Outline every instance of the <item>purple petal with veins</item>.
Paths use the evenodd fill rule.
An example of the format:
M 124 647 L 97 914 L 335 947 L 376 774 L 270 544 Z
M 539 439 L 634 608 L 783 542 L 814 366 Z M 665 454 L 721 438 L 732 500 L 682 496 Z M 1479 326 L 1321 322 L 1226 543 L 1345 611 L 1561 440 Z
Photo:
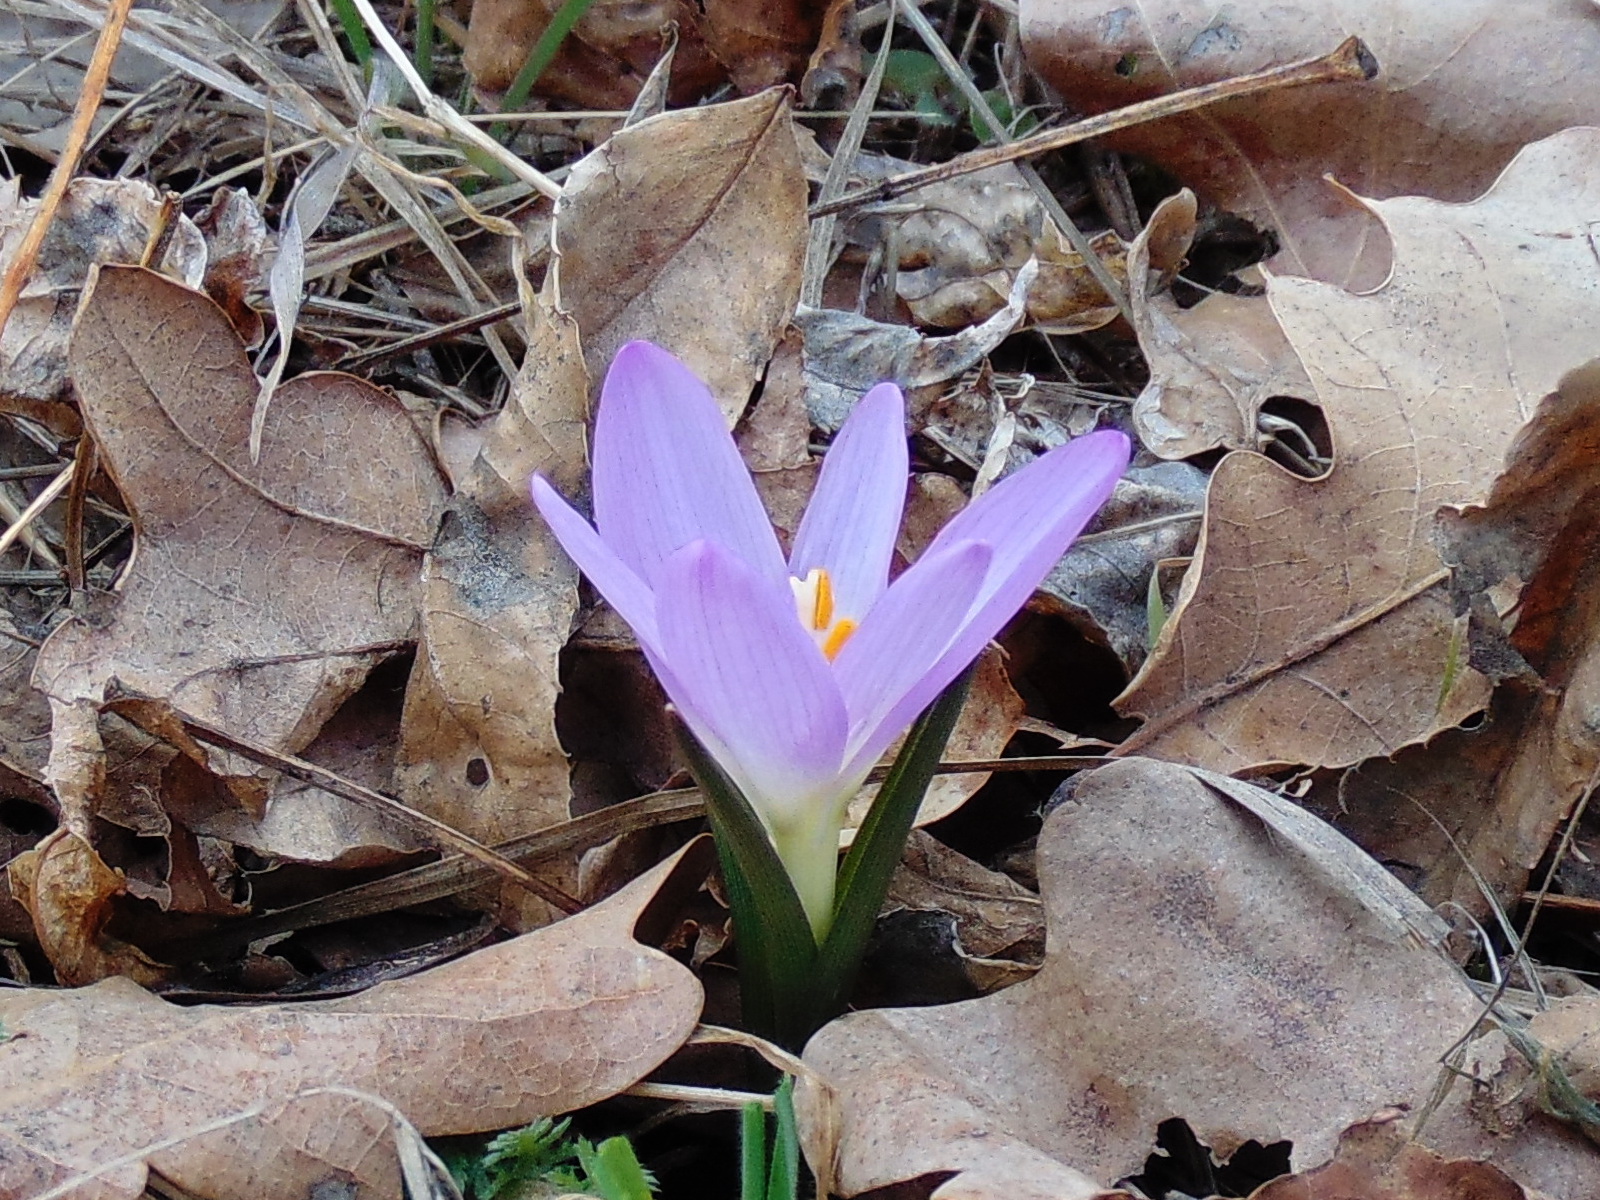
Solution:
M 707 387 L 676 358 L 647 342 L 629 342 L 617 353 L 603 385 L 594 438 L 593 461 L 594 508 L 599 535 L 637 575 L 654 587 L 662 563 L 680 548 L 697 539 L 715 540 L 775 583 L 787 573 L 778 542 L 746 468 Z
M 781 592 L 727 549 L 711 541 L 697 541 L 666 560 L 661 573 L 656 612 L 663 655 L 676 685 L 672 697 L 685 714 L 703 722 L 732 756 L 737 774 L 753 787 L 775 826 L 805 816 L 804 807 L 837 786 L 847 736 L 847 713 L 828 663 L 797 621 L 787 589 Z
M 828 571 L 838 611 L 859 621 L 885 589 L 905 501 L 909 466 L 903 397 L 898 386 L 885 383 L 873 388 L 855 406 L 826 454 L 818 482 L 798 528 L 790 560 L 790 573 L 803 580 L 814 567 Z

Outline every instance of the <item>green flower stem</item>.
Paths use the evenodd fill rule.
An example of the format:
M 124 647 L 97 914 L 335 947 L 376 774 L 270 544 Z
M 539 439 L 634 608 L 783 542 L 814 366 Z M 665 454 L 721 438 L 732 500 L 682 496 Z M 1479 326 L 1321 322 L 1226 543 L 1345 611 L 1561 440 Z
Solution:
M 819 946 L 827 936 L 833 920 L 839 859 L 839 836 L 841 820 L 828 821 L 775 828 L 772 833 L 776 851 L 800 900 L 814 937 Z
M 805 848 L 800 892 L 750 801 L 681 722 L 677 731 L 691 770 L 702 788 L 722 867 L 740 956 L 740 985 L 745 1024 L 753 1031 L 797 1052 L 816 1029 L 843 1010 L 916 813 L 965 700 L 971 670 L 947 688 L 913 726 L 834 880 L 833 918 L 819 947 L 801 895 L 810 892 L 816 905 L 823 886 L 809 875 L 837 863 L 836 832 L 825 855 L 820 840 Z

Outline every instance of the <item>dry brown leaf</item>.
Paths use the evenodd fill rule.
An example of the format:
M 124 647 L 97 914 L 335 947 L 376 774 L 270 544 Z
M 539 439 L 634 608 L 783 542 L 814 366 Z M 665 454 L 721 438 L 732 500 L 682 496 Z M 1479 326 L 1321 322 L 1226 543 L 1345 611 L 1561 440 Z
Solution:
M 1073 103 L 1088 113 L 1108 110 L 1153 95 L 1321 54 L 1354 32 L 1362 36 L 1382 69 L 1375 82 L 1282 90 L 1128 130 L 1113 144 L 1155 161 L 1222 206 L 1276 230 L 1282 244 L 1275 268 L 1363 288 L 1383 278 L 1388 249 L 1377 225 L 1324 180 L 1327 174 L 1362 195 L 1383 198 L 1419 193 L 1450 201 L 1468 201 L 1490 183 L 1522 145 L 1571 126 L 1600 124 L 1600 96 L 1592 85 L 1593 64 L 1600 55 L 1600 13 L 1592 4 L 1541 0 L 1515 5 L 1478 2 L 1441 4 L 1433 0 L 1320 0 L 1292 5 L 1255 0 L 1218 7 L 1186 0 L 1155 0 L 1135 6 L 1104 0 L 1021 0 L 1022 37 L 1031 64 Z
M 1186 191 L 1162 201 L 1129 251 L 1129 296 L 1141 349 L 1151 376 L 1133 406 L 1133 419 L 1143 446 L 1165 459 L 1187 458 L 1221 446 L 1231 449 L 1258 448 L 1257 416 L 1264 402 L 1276 396 L 1312 397 L 1311 384 L 1264 296 L 1212 295 L 1190 309 L 1182 309 L 1164 289 L 1194 234 L 1196 208 L 1192 194 Z
M 42 781 L 49 754 L 50 711 L 46 698 L 32 686 L 31 677 L 37 654 L 36 646 L 21 634 L 10 614 L 0 611 L 0 766 L 30 780 Z
M 444 502 L 443 488 L 429 454 L 403 409 L 386 394 L 353 376 L 305 375 L 280 388 L 259 464 L 250 463 L 246 443 L 256 383 L 226 316 L 209 299 L 148 271 L 109 266 L 100 270 L 79 317 L 69 360 L 87 426 L 136 523 L 137 551 L 117 593 L 56 630 L 41 649 L 34 682 L 50 696 L 55 720 L 48 776 L 75 823 L 87 820 L 104 779 L 94 711 L 111 679 L 270 746 L 293 751 L 306 745 L 376 661 L 410 636 L 416 616 L 418 567 Z M 259 785 L 240 792 L 261 798 Z
M 950 329 L 979 324 L 1006 306 L 1018 271 L 1031 257 L 1039 260 L 1039 274 L 1026 293 L 1027 322 L 1055 335 L 1077 334 L 1104 326 L 1116 317 L 1118 311 L 1014 164 L 1007 164 L 914 190 L 892 205 L 870 206 L 846 225 L 846 236 L 854 245 L 893 253 L 896 262 L 895 291 L 919 325 Z M 855 176 L 871 184 L 913 168 L 915 164 L 881 155 L 860 155 L 855 162 Z M 1123 278 L 1127 248 L 1113 231 L 1103 231 L 1090 241 L 1114 277 Z
M 1064 617 L 1089 639 L 1106 642 L 1131 674 L 1146 659 L 1149 633 L 1148 592 L 1150 577 L 1160 561 L 1192 555 L 1200 527 L 1207 483 L 1206 473 L 1191 464 L 1171 462 L 1130 467 L 1086 535 L 1080 537 L 1042 583 L 1034 605 L 1041 611 Z
M 1314 1170 L 1274 1180 L 1253 1191 L 1249 1200 L 1467 1200 L 1527 1200 L 1528 1193 L 1495 1165 L 1473 1160 L 1448 1160 L 1407 1139 L 1398 1112 L 1355 1125 L 1341 1134 L 1335 1159 Z
M 112 914 L 112 901 L 128 890 L 123 874 L 107 866 L 86 840 L 62 827 L 7 864 L 11 893 L 29 911 L 39 944 L 49 958 L 59 983 L 70 986 L 93 983 L 112 976 L 125 976 L 140 983 L 156 983 L 166 972 L 139 949 L 104 933 Z
M 265 333 L 261 314 L 246 301 L 249 294 L 265 290 L 265 258 L 270 235 L 263 215 L 245 190 L 225 187 L 216 189 L 211 203 L 194 221 L 205 239 L 207 254 L 202 288 L 224 309 L 246 347 L 258 348 Z
M 1296 1162 L 1315 1165 L 1332 1156 L 1341 1130 L 1387 1105 L 1424 1099 L 1436 1080 L 1439 1058 L 1477 1019 L 1479 1004 L 1453 966 L 1363 909 L 1314 864 L 1290 850 L 1181 766 L 1134 759 L 1081 776 L 1040 836 L 1039 866 L 1048 923 L 1048 954 L 1039 975 L 997 995 L 943 1008 L 864 1011 L 836 1021 L 811 1039 L 805 1060 L 841 1093 L 844 1117 L 839 1160 L 843 1195 L 935 1172 L 959 1172 L 932 1195 L 1009 1198 L 1085 1194 L 1088 1178 L 1107 1182 L 1140 1170 L 1161 1121 L 1182 1116 L 1217 1154 L 1227 1157 L 1247 1139 L 1293 1141 Z M 808 1139 L 819 1132 L 807 1106 Z
M 200 286 L 206 270 L 207 246 L 197 226 L 180 212 L 165 213 L 161 195 L 149 184 L 132 180 L 102 180 L 84 177 L 73 180 L 51 222 L 34 269 L 0 337 L 0 407 L 26 413 L 67 432 L 77 433 L 77 419 L 66 405 L 70 397 L 67 369 L 68 345 L 78 304 L 91 268 L 100 263 L 141 264 L 149 244 L 170 226 L 170 238 L 158 265 L 163 272 L 194 287 Z M 0 271 L 9 267 L 38 207 L 37 200 L 21 200 L 18 178 L 0 184 Z
M 8 1035 L 0 1050 L 0 1193 L 25 1196 L 166 1138 L 184 1139 L 149 1156 L 148 1165 L 172 1183 L 200 1194 L 293 1200 L 329 1189 L 370 1188 L 373 1195 L 399 1195 L 398 1167 L 353 1100 L 306 1109 L 286 1103 L 308 1088 L 338 1086 L 383 1096 L 429 1137 L 502 1128 L 594 1103 L 637 1081 L 682 1044 L 699 1018 L 702 996 L 698 980 L 668 956 L 634 941 L 634 929 L 659 889 L 697 884 L 707 865 L 706 845 L 657 868 L 605 903 L 566 920 L 413 977 L 382 984 L 346 999 L 253 1007 L 172 1006 L 120 977 L 72 992 L 7 990 L 0 994 L 0 1019 Z M 146 1167 L 135 1163 L 71 1193 L 96 1200 L 138 1196 Z M 229 1113 L 264 1108 L 253 1120 L 208 1133 L 194 1133 Z
M 556 733 L 555 707 L 560 688 L 558 657 L 568 638 L 578 605 L 577 572 L 528 501 L 527 480 L 538 470 L 568 495 L 581 488 L 585 475 L 585 430 L 590 386 L 573 321 L 535 302 L 527 316 L 529 349 L 510 398 L 487 432 L 482 449 L 460 483 L 440 536 L 423 566 L 422 638 L 407 694 L 396 783 L 406 802 L 491 845 L 569 818 L 568 762 Z
M 970 690 L 942 758 L 952 762 L 1000 757 L 1025 713 L 1025 704 L 1010 682 L 1003 652 L 991 645 L 978 659 Z M 991 776 L 987 772 L 936 776 L 925 794 L 914 821 L 919 828 L 950 815 L 967 802 Z M 855 830 L 865 818 L 878 791 L 877 784 L 863 787 L 850 802 L 841 839 L 841 847 L 851 845 Z M 904 739 L 898 739 L 885 753 L 885 762 L 890 762 Z
M 601 380 L 616 351 L 630 339 L 649 339 L 672 351 L 709 385 L 733 426 L 795 312 L 807 235 L 805 184 L 786 91 L 772 90 L 744 100 L 666 113 L 623 130 L 572 167 L 557 210 L 554 260 L 545 297 L 576 320 L 591 378 Z
M 665 52 L 670 28 L 677 30 L 669 93 L 676 104 L 691 105 L 730 77 L 730 64 L 718 57 L 707 43 L 725 12 L 739 9 L 741 0 L 598 0 L 587 11 L 537 80 L 536 93 L 569 101 L 581 109 L 627 109 L 635 102 L 649 73 Z M 462 61 L 479 88 L 493 93 L 507 89 L 561 5 L 561 0 L 474 0 Z M 805 8 L 788 0 L 778 11 Z M 762 77 L 750 90 L 778 81 Z M 810 45 L 799 48 L 800 62 Z
M 808 410 L 814 426 L 830 432 L 838 429 L 858 398 L 875 385 L 890 379 L 909 391 L 941 384 L 973 368 L 1018 327 L 1023 318 L 1026 297 L 1039 269 L 1032 259 L 1017 271 L 1006 305 L 983 322 L 947 336 L 930 337 L 909 326 L 880 322 L 845 310 L 802 307 L 794 319 L 804 335 L 804 362 Z
M 1595 526 L 1591 499 L 1600 488 L 1600 364 L 1590 364 L 1566 375 L 1512 444 L 1505 469 L 1483 506 L 1445 515 L 1440 525 L 1446 557 L 1455 566 L 1459 605 L 1474 612 L 1462 653 L 1491 674 L 1512 674 L 1481 729 L 1453 730 L 1387 760 L 1367 761 L 1312 797 L 1318 809 L 1375 855 L 1402 868 L 1423 896 L 1435 904 L 1452 899 L 1476 912 L 1486 911 L 1480 878 L 1510 907 L 1548 846 L 1555 828 L 1592 784 L 1600 762 L 1600 738 L 1593 716 L 1600 702 L 1600 532 Z M 1502 608 L 1516 601 L 1514 626 L 1507 637 L 1495 615 L 1494 597 Z M 1518 667 L 1533 678 L 1516 679 Z
M 938 841 L 927 832 L 914 830 L 902 861 L 893 877 L 885 904 L 885 913 L 905 910 L 946 914 L 954 925 L 954 949 L 972 985 L 985 994 L 1013 984 L 1033 974 L 1042 960 L 1045 930 L 1043 906 L 1038 896 L 1006 875 L 988 869 Z
M 1132 748 L 1229 772 L 1270 763 L 1346 765 L 1425 739 L 1483 706 L 1489 683 L 1475 671 L 1462 669 L 1444 695 L 1455 623 L 1432 533 L 1438 508 L 1485 498 L 1512 438 L 1564 372 L 1593 355 L 1588 329 L 1600 316 L 1586 231 L 1600 198 L 1600 130 L 1573 130 L 1525 149 L 1491 190 L 1472 204 L 1450 205 L 1417 198 L 1370 202 L 1395 242 L 1395 272 L 1382 289 L 1363 296 L 1305 279 L 1274 278 L 1270 294 L 1274 310 L 1315 386 L 1336 450 L 1332 474 L 1308 483 L 1258 455 L 1238 452 L 1223 460 L 1211 479 L 1205 529 L 1177 607 L 1144 669 L 1119 702 L 1119 710 L 1148 717 Z

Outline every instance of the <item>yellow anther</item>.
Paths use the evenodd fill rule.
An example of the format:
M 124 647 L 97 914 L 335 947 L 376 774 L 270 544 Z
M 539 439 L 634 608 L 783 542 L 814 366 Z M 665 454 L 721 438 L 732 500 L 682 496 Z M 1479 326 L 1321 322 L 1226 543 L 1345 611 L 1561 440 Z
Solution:
M 797 616 L 801 624 L 810 633 L 828 660 L 832 660 L 857 628 L 858 622 L 848 617 L 836 616 L 834 599 L 830 577 L 826 569 L 818 567 L 810 570 L 804 578 L 790 577 L 789 581 L 795 600 Z
M 827 571 L 822 568 L 814 568 L 807 580 L 815 579 L 815 597 L 812 618 L 812 628 L 817 631 L 827 631 L 832 623 L 834 606 L 830 578 Z
M 844 645 L 857 629 L 857 622 L 847 618 L 841 618 L 831 629 L 823 643 L 822 648 L 825 658 L 830 661 L 834 660 Z

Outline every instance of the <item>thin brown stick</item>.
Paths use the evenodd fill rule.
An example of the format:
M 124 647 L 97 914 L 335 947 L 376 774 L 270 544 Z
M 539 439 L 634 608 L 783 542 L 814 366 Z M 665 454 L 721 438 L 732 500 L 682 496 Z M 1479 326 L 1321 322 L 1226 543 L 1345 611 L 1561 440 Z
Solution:
M 67 497 L 67 510 L 64 525 L 64 550 L 66 578 L 72 593 L 80 593 L 85 589 L 87 572 L 85 546 L 85 512 L 89 486 L 97 466 L 96 443 L 86 430 L 79 441 L 73 463 L 73 473 Z
M 441 899 L 487 883 L 493 876 L 475 861 L 452 855 L 308 901 L 234 922 L 200 938 L 185 934 L 181 952 L 191 958 L 229 952 L 260 938 L 371 915 Z M 705 810 L 697 787 L 649 793 L 498 844 L 494 850 L 526 868 L 560 855 L 581 853 L 622 835 L 700 817 Z M 1103 755 L 1061 755 L 1024 758 L 975 760 L 940 763 L 937 774 L 975 773 L 980 771 L 1069 770 L 1100 766 L 1112 759 Z M 888 770 L 876 767 L 867 782 L 881 782 Z
M 530 890 L 551 905 L 567 913 L 577 912 L 584 906 L 556 886 L 536 876 L 493 849 L 448 824 L 316 764 L 288 755 L 239 737 L 219 727 L 172 709 L 172 714 L 190 737 L 207 745 L 226 750 L 398 821 L 439 847 L 462 854 L 491 871 Z M 109 699 L 152 699 L 123 688 Z
M 15 258 L 0 283 L 0 333 L 4 329 L 35 264 L 45 236 L 77 167 L 92 128 L 93 119 L 103 98 L 112 64 L 127 22 L 133 0 L 112 0 L 108 16 L 85 74 L 73 121 L 31 224 L 20 244 Z
M 438 327 L 420 332 L 386 345 L 346 355 L 334 364 L 334 370 L 352 371 L 395 356 L 426 348 L 445 340 L 468 333 L 514 316 L 521 310 L 521 300 L 509 302 Z
M 869 203 L 883 202 L 928 185 L 1058 149 L 1158 119 L 1173 116 L 1221 101 L 1276 89 L 1321 83 L 1372 79 L 1379 69 L 1376 60 L 1359 38 L 1351 37 L 1328 55 L 1188 89 L 1147 100 L 1007 144 L 979 149 L 944 162 L 906 173 L 811 207 L 808 215 L 813 219 Z

